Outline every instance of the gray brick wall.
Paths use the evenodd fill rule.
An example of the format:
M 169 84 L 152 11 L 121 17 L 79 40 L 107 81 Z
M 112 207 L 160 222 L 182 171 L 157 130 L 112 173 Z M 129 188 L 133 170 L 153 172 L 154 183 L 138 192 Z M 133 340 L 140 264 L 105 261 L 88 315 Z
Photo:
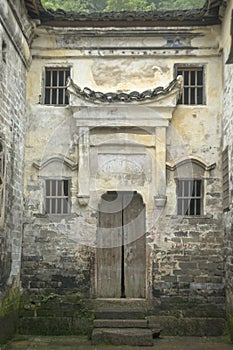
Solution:
M 8 37 L 4 31 L 2 36 L 7 45 L 6 50 L 6 61 L 1 60 L 1 89 L 2 103 L 0 104 L 1 134 L 5 148 L 6 158 L 5 211 L 4 225 L 1 229 L 1 235 L 5 241 L 6 247 L 5 252 L 13 254 L 12 267 L 14 266 L 12 273 L 12 277 L 18 276 L 20 268 L 20 261 L 22 222 L 23 194 L 23 172 L 24 150 L 25 113 L 26 76 L 26 69 Z
M 26 68 L 19 53 L 15 48 L 12 38 L 8 34 L 0 20 L 0 125 L 0 136 L 4 149 L 6 164 L 6 169 L 4 189 L 5 196 L 3 204 L 5 208 L 1 219 L 0 230 L 0 292 L 1 298 L 0 302 L 1 306 L 0 311 L 0 328 L 4 331 L 0 333 L 0 342 L 5 340 L 16 330 L 17 314 L 17 301 L 19 297 L 21 255 L 22 233 L 23 195 L 24 140 L 25 128 L 26 88 Z
M 225 304 L 224 269 L 223 238 L 222 222 L 207 216 L 202 218 L 184 218 L 177 226 L 175 232 L 166 228 L 166 224 L 160 225 L 161 231 L 157 232 L 164 237 L 163 249 L 157 246 L 154 247 L 153 272 L 153 296 L 160 299 L 160 304 L 156 311 L 161 315 L 172 315 L 187 317 L 205 317 L 224 316 Z M 170 217 L 169 220 L 175 222 L 175 218 Z
M 233 278 L 233 263 L 232 259 L 233 253 L 233 226 L 232 203 L 233 185 L 232 181 L 233 163 L 233 145 L 232 141 L 233 133 L 233 98 L 232 100 L 233 92 L 233 69 L 232 64 L 224 66 L 224 86 L 223 109 L 223 150 L 228 145 L 229 169 L 229 191 L 230 195 L 229 204 L 229 211 L 224 212 L 225 236 L 225 240 L 226 248 L 225 252 L 226 260 L 226 286 L 227 302 L 228 308 L 232 310 L 233 306 L 233 292 L 232 288 Z

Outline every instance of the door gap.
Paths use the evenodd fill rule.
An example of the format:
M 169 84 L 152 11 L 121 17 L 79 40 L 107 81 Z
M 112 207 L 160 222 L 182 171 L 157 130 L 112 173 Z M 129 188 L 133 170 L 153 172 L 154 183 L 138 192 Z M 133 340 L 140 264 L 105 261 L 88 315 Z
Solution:
M 123 198 L 124 198 L 122 195 L 122 201 L 121 199 L 122 204 L 121 217 L 122 231 L 122 235 L 121 258 L 121 298 L 126 298 L 125 291 L 125 279 L 124 262 L 124 243 L 125 239 L 124 238 L 124 202 Z

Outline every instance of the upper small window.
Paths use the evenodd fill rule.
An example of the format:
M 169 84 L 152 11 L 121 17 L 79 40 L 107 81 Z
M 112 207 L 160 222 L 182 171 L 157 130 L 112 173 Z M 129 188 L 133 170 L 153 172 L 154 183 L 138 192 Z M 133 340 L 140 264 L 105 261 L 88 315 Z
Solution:
M 6 62 L 7 49 L 7 45 L 4 39 L 2 42 L 2 59 L 5 64 Z
M 69 181 L 67 180 L 61 180 L 49 179 L 47 180 L 46 181 L 46 187 L 45 206 L 45 210 L 47 214 L 68 214 L 69 212 Z
M 66 93 L 66 85 L 67 79 L 70 75 L 70 68 L 60 68 L 54 67 L 56 68 L 45 68 L 45 87 L 44 100 L 44 104 L 53 105 L 66 105 L 69 103 L 67 94 Z
M 176 76 L 180 75 L 183 76 L 183 92 L 179 101 L 178 102 L 179 104 L 192 105 L 199 105 L 205 104 L 204 87 L 204 68 L 201 66 L 176 66 Z
M 177 186 L 178 202 L 177 209 L 178 207 L 178 215 L 197 216 L 202 214 L 202 180 L 196 179 L 181 179 L 183 180 L 178 180 Z

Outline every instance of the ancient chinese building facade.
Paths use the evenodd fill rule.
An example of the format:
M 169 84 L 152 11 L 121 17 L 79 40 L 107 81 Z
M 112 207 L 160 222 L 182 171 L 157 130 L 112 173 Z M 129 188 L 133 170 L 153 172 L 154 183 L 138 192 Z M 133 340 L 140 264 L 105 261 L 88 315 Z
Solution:
M 89 310 L 133 309 L 144 313 L 150 321 L 160 323 L 166 332 L 182 334 L 216 335 L 222 333 L 226 314 L 226 300 L 231 306 L 231 225 L 230 170 L 232 101 L 230 52 L 231 48 L 230 32 L 232 3 L 221 1 L 207 3 L 204 9 L 181 13 L 135 14 L 133 27 L 130 21 L 130 14 L 120 17 L 83 15 L 45 12 L 38 2 L 25 1 L 33 32 L 33 40 L 26 38 L 30 46 L 31 61 L 19 87 L 27 86 L 26 104 L 20 99 L 24 109 L 20 117 L 23 129 L 20 145 L 24 151 L 19 161 L 25 166 L 20 175 L 21 182 L 24 173 L 24 189 L 17 197 L 24 218 L 14 221 L 24 225 L 19 235 L 12 231 L 20 241 L 23 234 L 22 255 L 18 256 L 17 275 L 21 282 L 22 301 L 20 327 L 21 332 L 57 333 L 57 323 L 65 333 L 79 333 L 91 326 Z M 5 169 L 3 158 L 8 153 L 0 148 L 1 166 Z M 3 196 L 8 196 L 8 189 L 1 184 Z M 5 180 L 10 173 L 7 167 L 3 172 Z M 223 175 L 223 162 L 227 170 Z M 4 62 L 4 44 L 2 57 Z

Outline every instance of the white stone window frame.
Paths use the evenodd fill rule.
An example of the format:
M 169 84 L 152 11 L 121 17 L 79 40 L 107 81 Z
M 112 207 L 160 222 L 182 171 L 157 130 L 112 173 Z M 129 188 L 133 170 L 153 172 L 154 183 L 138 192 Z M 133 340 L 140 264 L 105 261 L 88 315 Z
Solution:
M 213 172 L 216 167 L 216 163 L 208 164 L 204 161 L 198 157 L 190 157 L 188 158 L 184 158 L 172 163 L 168 162 L 166 163 L 167 168 L 171 173 L 171 177 L 172 177 L 176 187 L 175 194 L 176 196 L 174 204 L 176 209 L 174 215 L 181 216 L 178 213 L 178 180 L 202 180 L 202 210 L 200 215 L 182 215 L 186 218 L 196 218 L 205 217 L 206 213 L 206 180 L 213 176 Z
M 183 106 L 191 106 L 189 107 L 198 106 L 206 106 L 207 104 L 206 84 L 207 79 L 207 64 L 205 63 L 176 63 L 174 66 L 174 78 L 178 77 L 177 76 L 177 70 L 183 68 L 190 69 L 190 72 L 193 67 L 193 69 L 198 68 L 202 68 L 203 72 L 203 85 L 202 83 L 203 89 L 203 99 L 202 103 L 198 104 L 183 103 L 178 101 L 178 105 Z M 183 90 L 185 87 L 184 85 L 184 87 Z
M 50 69 L 54 68 L 61 69 L 69 69 L 70 71 L 70 76 L 72 79 L 72 70 L 73 66 L 72 64 L 62 63 L 55 63 L 49 62 L 44 65 L 42 70 L 41 87 L 41 94 L 39 100 L 40 104 L 45 106 L 58 107 L 65 107 L 69 104 L 45 104 L 45 92 L 46 74 L 46 69 Z
M 45 210 L 45 197 L 46 193 L 45 182 L 46 179 L 63 180 L 69 180 L 69 209 L 70 209 L 68 214 L 47 214 L 49 215 L 62 217 L 64 215 L 68 215 L 72 214 L 72 204 L 74 200 L 73 195 L 74 197 L 74 179 L 76 178 L 76 174 L 78 167 L 78 163 L 73 161 L 61 154 L 55 154 L 47 158 L 42 159 L 40 162 L 34 161 L 32 164 L 34 168 L 38 170 L 38 176 L 40 184 L 41 191 L 40 192 L 40 207 L 38 215 L 42 215 L 42 216 L 46 215 Z

